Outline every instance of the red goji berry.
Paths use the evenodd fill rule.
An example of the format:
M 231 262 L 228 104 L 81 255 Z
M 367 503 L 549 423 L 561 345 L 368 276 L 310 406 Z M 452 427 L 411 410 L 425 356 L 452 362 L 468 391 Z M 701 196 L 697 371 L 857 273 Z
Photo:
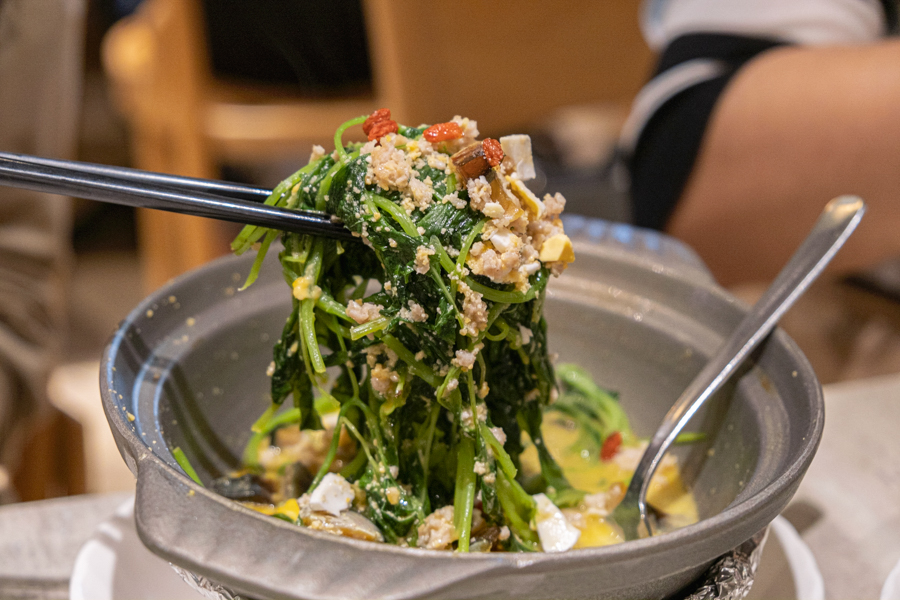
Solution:
M 392 120 L 386 120 L 375 123 L 368 132 L 368 140 L 377 140 L 389 133 L 397 133 L 399 128 L 397 122 Z
M 362 126 L 363 132 L 368 135 L 374 125 L 380 122 L 386 121 L 391 119 L 391 114 L 389 109 L 385 108 L 381 108 L 374 111 L 365 121 Z
M 428 141 L 432 143 L 457 139 L 462 137 L 463 133 L 462 129 L 458 123 L 452 122 L 436 124 L 428 128 L 423 133 L 423 137 Z
M 489 164 L 493 167 L 498 166 L 504 157 L 504 153 L 500 144 L 496 139 L 490 138 L 486 138 L 482 143 L 483 153 Z
M 603 461 L 607 461 L 612 459 L 616 455 L 622 444 L 622 434 L 617 431 L 609 435 L 604 441 L 601 448 L 600 456 Z

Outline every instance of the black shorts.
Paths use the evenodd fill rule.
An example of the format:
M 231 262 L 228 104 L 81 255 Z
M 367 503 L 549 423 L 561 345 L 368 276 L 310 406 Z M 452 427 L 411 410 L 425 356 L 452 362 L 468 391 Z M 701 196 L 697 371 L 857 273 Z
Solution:
M 740 68 L 750 60 L 764 51 L 783 45 L 781 41 L 733 35 L 711 34 L 690 34 L 675 39 L 665 50 L 660 58 L 654 77 L 671 72 L 673 68 L 685 65 L 691 61 L 711 62 L 716 65 L 715 75 L 679 91 L 664 101 L 640 129 L 633 148 L 624 158 L 630 174 L 633 221 L 636 225 L 660 230 L 664 229 L 680 197 L 692 170 L 711 114 L 720 95 Z

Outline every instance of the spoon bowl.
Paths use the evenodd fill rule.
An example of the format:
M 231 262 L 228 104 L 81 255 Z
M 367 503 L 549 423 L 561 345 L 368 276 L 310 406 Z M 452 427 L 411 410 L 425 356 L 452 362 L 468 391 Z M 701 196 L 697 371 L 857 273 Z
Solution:
M 638 465 L 623 499 L 613 511 L 612 517 L 622 529 L 627 541 L 653 535 L 654 529 L 646 498 L 651 478 L 674 440 L 701 407 L 731 376 L 749 355 L 772 330 L 783 315 L 821 273 L 855 229 L 865 212 L 865 203 L 857 196 L 839 196 L 828 203 L 810 233 L 770 286 L 712 358 L 676 401 L 653 436 Z

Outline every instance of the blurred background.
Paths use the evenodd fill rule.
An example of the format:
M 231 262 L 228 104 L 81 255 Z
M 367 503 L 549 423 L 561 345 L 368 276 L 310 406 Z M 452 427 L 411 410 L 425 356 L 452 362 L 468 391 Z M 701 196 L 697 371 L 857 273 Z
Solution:
M 538 173 L 534 192 L 559 191 L 568 199 L 567 212 L 623 222 L 630 221 L 628 197 L 613 160 L 615 141 L 634 96 L 650 75 L 655 60 L 638 30 L 638 0 L 546 2 L 481 2 L 474 0 L 332 0 L 326 3 L 267 0 L 0 0 L 0 101 L 29 116 L 13 135 L 0 135 L 0 150 L 75 158 L 85 161 L 272 186 L 304 164 L 314 143 L 330 147 L 334 128 L 348 118 L 388 106 L 398 122 L 409 124 L 443 122 L 458 114 L 476 119 L 483 137 L 523 132 L 532 135 Z M 34 223 L 33 217 L 0 210 L 0 256 L 19 265 L 3 271 L 2 298 L 22 298 L 22 290 L 32 289 L 36 310 L 19 319 L 0 303 L 9 336 L 23 338 L 32 367 L 6 358 L 0 364 L 9 374 L 0 380 L 0 392 L 22 416 L 15 431 L 0 432 L 0 502 L 133 489 L 133 481 L 116 450 L 101 410 L 97 387 L 99 354 L 115 326 L 145 294 L 181 273 L 225 253 L 236 227 L 218 222 L 77 200 L 65 204 L 35 194 L 30 200 L 52 204 L 54 250 L 25 272 L 14 254 L 19 222 Z M 824 384 L 900 371 L 900 316 L 895 297 L 833 280 L 818 284 L 782 322 L 808 355 Z M 11 48 L 21 45 L 30 18 L 39 36 L 54 36 L 54 42 L 10 56 Z M 7 98 L 26 77 L 37 80 L 32 102 Z M 752 303 L 766 282 L 748 282 L 731 291 Z M 51 107 L 35 101 L 44 94 L 57 100 Z M 0 188 L 0 207 L 7 203 L 10 191 Z
M 19 111 L 36 113 L 28 123 L 54 118 L 70 122 L 70 128 L 56 127 L 56 145 L 44 148 L 19 143 L 27 130 L 0 150 L 67 157 L 85 161 L 272 186 L 306 162 L 314 142 L 330 148 L 335 127 L 350 117 L 388 106 L 399 123 L 442 123 L 457 114 L 477 119 L 483 136 L 523 132 L 532 134 L 539 174 L 534 191 L 560 191 L 569 199 L 568 211 L 622 221 L 630 219 L 627 198 L 609 168 L 616 136 L 633 97 L 651 71 L 653 58 L 638 30 L 638 1 L 525 4 L 515 2 L 492 4 L 489 15 L 481 1 L 419 3 L 411 0 L 337 0 L 327 3 L 272 0 L 263 3 L 228 0 L 2 0 L 3 21 L 37 38 L 48 30 L 66 32 L 67 43 L 22 54 L 18 69 L 4 74 L 3 86 L 16 85 L 26 74 L 51 64 L 66 70 L 65 85 L 57 83 L 51 92 L 66 107 L 43 110 L 27 105 Z M 41 357 L 41 370 L 16 374 L 33 389 L 23 401 L 41 410 L 23 409 L 32 419 L 19 422 L 14 451 L 7 449 L 5 499 L 31 500 L 75 493 L 131 489 L 133 482 L 116 451 L 99 407 L 96 363 L 113 328 L 145 294 L 175 276 L 227 252 L 236 228 L 228 224 L 74 199 L 66 227 L 45 233 L 64 239 L 56 260 L 43 264 L 42 287 L 52 343 L 15 330 Z M 39 16 L 50 24 L 26 29 Z M 47 81 L 37 82 L 38 93 L 50 89 Z M 53 310 L 56 295 L 66 301 Z M 29 193 L 38 203 L 52 201 Z

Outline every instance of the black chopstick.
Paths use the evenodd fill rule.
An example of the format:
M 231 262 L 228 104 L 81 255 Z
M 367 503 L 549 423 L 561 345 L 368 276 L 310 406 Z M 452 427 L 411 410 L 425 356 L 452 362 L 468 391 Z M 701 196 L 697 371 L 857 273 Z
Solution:
M 284 209 L 260 203 L 270 194 L 269 190 L 225 182 L 175 176 L 123 168 L 5 153 L 0 153 L 0 184 L 43 192 L 65 195 L 129 206 L 156 209 L 312 235 L 342 239 L 354 239 L 349 231 L 339 221 L 324 213 Z M 246 198 L 255 198 L 260 201 L 251 201 Z
M 264 201 L 272 192 L 268 189 L 229 182 L 165 174 L 118 166 L 114 166 L 12 153 L 0 152 L 0 159 L 5 159 L 61 169 L 66 169 L 82 173 L 125 180 L 135 183 L 155 184 L 183 191 L 196 191 L 249 200 Z

